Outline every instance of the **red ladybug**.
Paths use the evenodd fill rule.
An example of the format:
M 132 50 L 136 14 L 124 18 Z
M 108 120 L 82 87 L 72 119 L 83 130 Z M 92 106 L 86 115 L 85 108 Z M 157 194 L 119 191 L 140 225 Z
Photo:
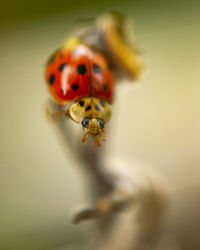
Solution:
M 85 44 L 81 44 L 76 38 L 69 39 L 64 47 L 56 51 L 47 63 L 46 72 L 46 79 L 49 90 L 56 102 L 60 104 L 64 104 L 69 102 L 76 101 L 70 107 L 67 113 L 76 122 L 81 123 L 86 132 L 82 141 L 86 141 L 87 135 L 91 135 L 95 137 L 98 145 L 100 145 L 101 136 L 104 140 L 103 133 L 104 123 L 108 122 L 111 115 L 111 111 L 108 103 L 112 103 L 113 91 L 113 74 L 108 65 L 108 62 L 104 55 L 98 50 Z

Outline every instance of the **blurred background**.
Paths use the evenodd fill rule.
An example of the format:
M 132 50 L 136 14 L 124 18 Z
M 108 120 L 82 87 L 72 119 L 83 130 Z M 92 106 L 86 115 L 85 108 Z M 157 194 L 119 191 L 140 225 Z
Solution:
M 0 10 L 0 76 L 1 80 L 0 103 L 1 114 L 0 137 L 0 249 L 4 250 L 9 249 L 70 249 L 70 245 L 75 241 L 82 242 L 94 223 L 84 223 L 77 227 L 71 224 L 71 213 L 81 204 L 87 201 L 87 193 L 81 172 L 71 156 L 65 152 L 60 144 L 56 135 L 44 117 L 43 106 L 47 98 L 47 91 L 44 81 L 45 62 L 54 50 L 60 46 L 78 19 L 95 17 L 105 11 L 118 10 L 133 18 L 136 44 L 140 51 L 145 67 L 142 79 L 136 84 L 124 84 L 117 86 L 116 100 L 113 106 L 113 116 L 111 132 L 103 146 L 105 150 L 105 157 L 115 157 L 132 160 L 138 159 L 146 164 L 149 168 L 163 176 L 169 189 L 170 206 L 166 221 L 166 230 L 175 236 L 183 250 L 200 250 L 200 151 L 200 78 L 199 74 L 200 60 L 200 1 L 168 1 L 148 0 L 141 1 L 135 0 L 108 0 L 94 1 L 90 0 L 40 1 L 11 0 L 7 2 L 2 2 Z

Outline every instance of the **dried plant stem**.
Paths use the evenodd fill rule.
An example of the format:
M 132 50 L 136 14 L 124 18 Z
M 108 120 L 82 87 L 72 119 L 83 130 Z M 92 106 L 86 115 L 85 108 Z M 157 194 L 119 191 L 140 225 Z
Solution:
M 87 249 L 116 250 L 139 250 L 154 249 L 154 246 L 159 233 L 164 209 L 163 194 L 159 186 L 156 186 L 150 178 L 137 170 L 133 173 L 125 174 L 126 166 L 123 166 L 119 169 L 111 168 L 102 162 L 103 156 L 103 150 L 95 146 L 90 141 L 85 144 L 82 144 L 81 140 L 76 138 L 76 136 L 71 129 L 66 117 L 63 116 L 62 118 L 55 122 L 62 139 L 75 158 L 78 156 L 79 163 L 89 177 L 91 188 L 91 198 L 94 206 L 81 211 L 74 216 L 74 222 L 78 223 L 84 220 L 97 219 L 97 225 L 98 231 L 97 235 L 91 235 L 92 242 L 90 247 L 86 247 Z M 130 223 L 128 233 L 122 237 L 123 243 L 118 241 L 123 234 L 123 228 L 120 223 L 118 214 L 126 209 L 131 207 L 135 208 L 136 212 L 134 216 L 136 219 L 128 222 Z M 59 110 L 63 108 L 50 101 L 49 104 L 50 110 Z

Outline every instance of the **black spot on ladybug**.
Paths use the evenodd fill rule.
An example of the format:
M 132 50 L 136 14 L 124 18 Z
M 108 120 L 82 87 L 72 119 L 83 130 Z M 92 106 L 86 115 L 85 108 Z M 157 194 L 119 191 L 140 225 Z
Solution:
M 76 92 L 79 87 L 80 86 L 76 83 L 73 83 L 72 85 L 72 89 Z
M 79 103 L 80 106 L 83 107 L 85 102 L 83 101 L 85 100 L 80 100 Z
M 103 85 L 103 88 L 106 92 L 108 89 L 108 85 L 106 83 Z
M 102 107 L 104 107 L 105 104 L 103 100 L 100 100 L 99 102 Z
M 95 64 L 93 64 L 93 68 L 92 66 L 93 72 L 99 74 L 97 73 L 101 73 L 101 67 L 99 65 Z
M 55 79 L 55 75 L 53 74 L 52 73 L 49 77 L 49 84 L 52 85 L 54 84 Z
M 89 104 L 85 110 L 86 111 L 87 111 L 91 110 L 91 106 Z
M 59 66 L 58 70 L 61 71 L 67 66 L 67 63 L 63 63 Z
M 95 105 L 95 109 L 98 111 L 101 111 L 100 107 L 97 105 Z
M 87 70 L 85 65 L 83 64 L 79 64 L 77 68 L 77 72 L 82 75 L 84 75 L 85 74 Z

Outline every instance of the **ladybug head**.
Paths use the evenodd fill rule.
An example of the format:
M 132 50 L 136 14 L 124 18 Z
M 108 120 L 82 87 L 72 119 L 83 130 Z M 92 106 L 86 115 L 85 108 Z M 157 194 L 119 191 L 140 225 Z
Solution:
M 85 117 L 81 122 L 83 127 L 85 131 L 85 133 L 82 140 L 84 143 L 87 139 L 87 136 L 90 135 L 92 135 L 96 140 L 97 145 L 100 146 L 101 136 L 104 141 L 103 127 L 104 129 L 104 121 L 102 119 L 98 118 L 93 118 Z
M 104 128 L 104 124 L 108 122 L 111 116 L 111 111 L 110 107 L 108 103 L 95 97 L 88 97 L 80 99 L 71 105 L 67 113 L 71 119 L 78 123 L 81 123 L 83 128 L 85 131 L 85 133 L 83 137 L 83 142 L 87 141 L 87 136 L 89 135 L 93 136 L 96 141 L 97 145 L 100 146 L 100 141 L 105 139 L 104 138 L 103 130 Z

